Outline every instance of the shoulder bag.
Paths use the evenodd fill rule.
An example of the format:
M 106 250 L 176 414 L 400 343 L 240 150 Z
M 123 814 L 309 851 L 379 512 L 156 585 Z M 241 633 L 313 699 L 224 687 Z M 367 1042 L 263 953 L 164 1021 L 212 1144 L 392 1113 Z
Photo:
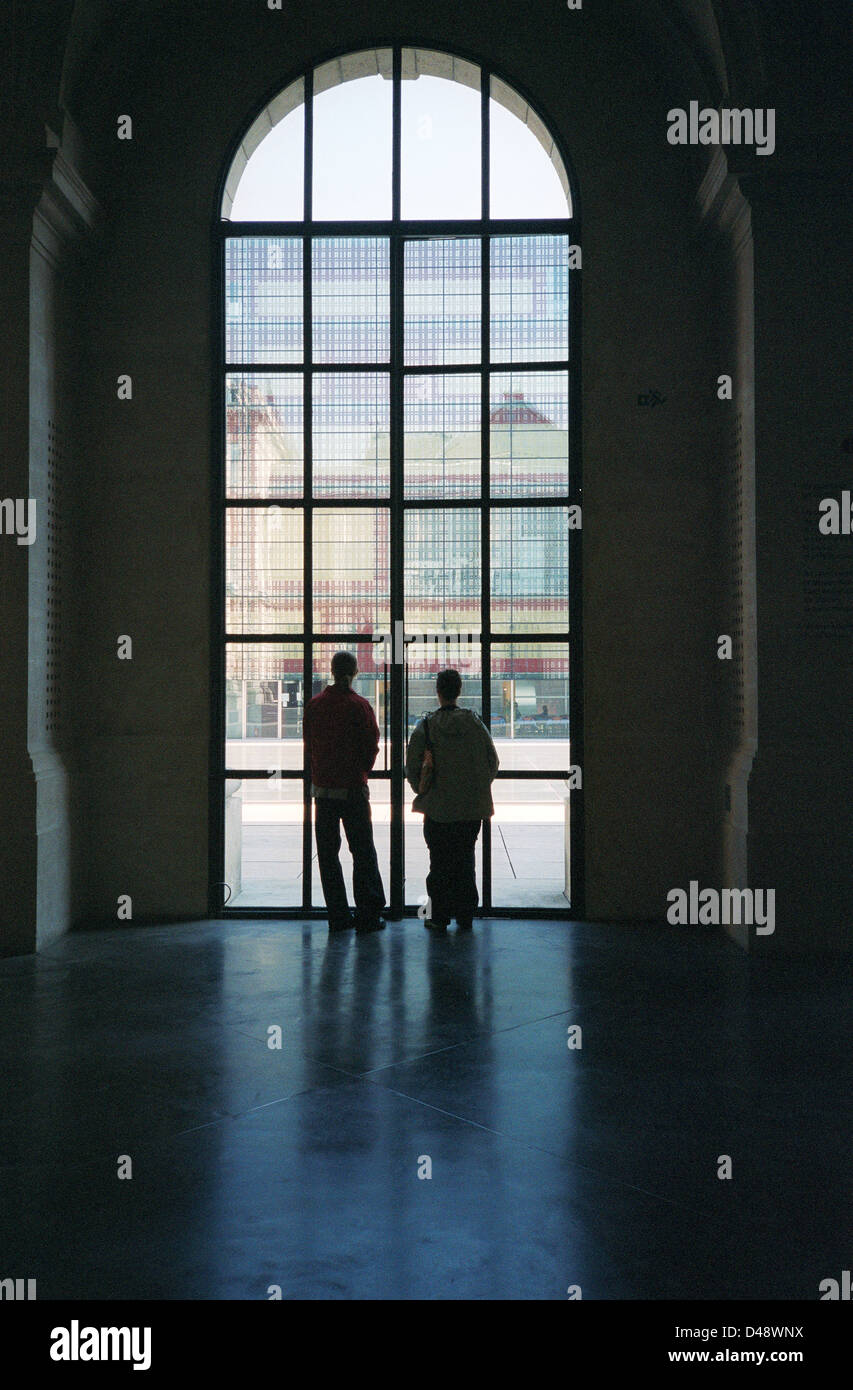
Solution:
M 428 717 L 424 716 L 425 741 L 426 745 L 421 766 L 418 787 L 418 794 L 422 795 L 430 789 L 434 776 L 434 753 L 432 741 L 430 735 Z

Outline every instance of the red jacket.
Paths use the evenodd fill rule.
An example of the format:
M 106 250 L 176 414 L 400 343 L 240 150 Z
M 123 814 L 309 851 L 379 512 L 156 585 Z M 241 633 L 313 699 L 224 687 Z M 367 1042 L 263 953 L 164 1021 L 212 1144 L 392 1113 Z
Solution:
M 365 784 L 378 755 L 379 743 L 379 729 L 373 710 L 368 701 L 344 685 L 333 685 L 311 699 L 305 711 L 303 729 L 310 760 L 311 777 L 314 786 L 326 788 L 356 788 Z

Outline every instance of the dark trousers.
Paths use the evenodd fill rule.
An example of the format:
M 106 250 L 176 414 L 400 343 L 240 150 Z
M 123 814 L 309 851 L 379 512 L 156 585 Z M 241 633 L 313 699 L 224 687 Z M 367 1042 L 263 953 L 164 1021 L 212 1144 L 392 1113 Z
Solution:
M 430 900 L 430 914 L 433 921 L 447 923 L 454 917 L 458 922 L 471 918 L 479 903 L 475 869 L 475 847 L 482 821 L 466 821 L 443 823 L 424 817 L 424 836 L 429 850 L 430 870 L 426 879 L 427 892 Z
M 327 798 L 315 798 L 315 829 L 321 881 L 330 925 L 337 927 L 346 925 L 351 917 L 339 856 L 341 841 L 340 827 L 342 822 L 353 861 L 353 888 L 357 919 L 367 921 L 376 917 L 385 905 L 385 895 L 375 849 L 369 798 L 366 789 L 352 791 L 346 800 Z

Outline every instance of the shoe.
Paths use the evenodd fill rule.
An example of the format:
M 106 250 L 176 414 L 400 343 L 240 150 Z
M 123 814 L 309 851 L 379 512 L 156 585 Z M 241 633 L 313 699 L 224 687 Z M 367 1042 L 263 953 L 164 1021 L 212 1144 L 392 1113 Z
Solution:
M 470 918 L 457 918 L 457 925 L 459 930 L 469 931 L 473 929 L 473 920 Z
M 383 930 L 386 926 L 386 922 L 384 918 L 377 917 L 377 918 L 357 923 L 355 929 L 357 934 L 368 934 Z
M 445 931 L 449 925 L 449 921 L 444 921 L 431 918 L 426 918 L 424 921 L 424 926 L 430 930 Z
M 353 928 L 355 924 L 354 919 L 350 918 L 342 921 L 337 921 L 329 920 L 328 927 L 330 933 L 344 932 Z

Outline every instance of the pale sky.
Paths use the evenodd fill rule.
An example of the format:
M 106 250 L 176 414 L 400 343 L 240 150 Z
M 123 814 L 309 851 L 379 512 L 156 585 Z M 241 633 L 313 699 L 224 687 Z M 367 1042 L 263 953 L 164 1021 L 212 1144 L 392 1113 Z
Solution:
M 403 218 L 480 217 L 480 94 L 456 82 L 424 75 L 402 83 L 401 208 Z M 314 217 L 318 219 L 389 219 L 391 215 L 391 113 L 392 83 L 378 75 L 346 82 L 314 98 Z M 533 132 L 495 100 L 490 101 L 492 217 L 567 217 L 568 206 L 555 169 Z M 235 196 L 231 220 L 302 220 L 304 111 L 301 106 L 281 121 L 265 138 L 249 160 Z

